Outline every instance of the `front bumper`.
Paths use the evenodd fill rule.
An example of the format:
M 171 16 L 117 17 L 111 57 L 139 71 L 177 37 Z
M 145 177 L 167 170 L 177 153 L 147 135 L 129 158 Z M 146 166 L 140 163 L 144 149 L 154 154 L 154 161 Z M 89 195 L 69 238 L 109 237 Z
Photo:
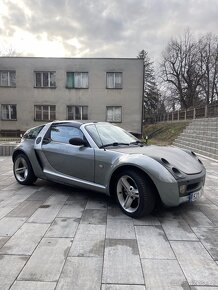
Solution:
M 204 168 L 201 173 L 194 175 L 187 175 L 187 177 L 183 180 L 177 183 L 180 189 L 181 185 L 185 185 L 186 187 L 186 191 L 182 193 L 179 193 L 179 204 L 186 202 L 192 202 L 199 199 L 203 194 L 204 190 L 205 179 L 206 177 L 206 172 L 205 168 Z
M 179 198 L 179 204 L 187 202 L 193 202 L 198 200 L 203 196 L 204 192 L 204 187 L 201 187 L 201 189 L 197 191 L 195 191 L 185 196 Z

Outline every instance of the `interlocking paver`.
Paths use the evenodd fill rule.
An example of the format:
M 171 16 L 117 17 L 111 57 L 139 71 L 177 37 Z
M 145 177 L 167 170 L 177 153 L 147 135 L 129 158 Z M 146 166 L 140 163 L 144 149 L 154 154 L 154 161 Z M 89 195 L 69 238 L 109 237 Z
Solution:
M 41 201 L 38 201 L 26 200 L 21 203 L 15 208 L 6 215 L 9 217 L 25 217 L 29 218 L 40 206 L 42 204 Z
M 160 226 L 136 226 L 136 235 L 139 247 L 140 256 L 141 258 L 156 259 L 175 259 L 175 256 L 173 252 L 165 234 L 163 230 Z
M 76 231 L 79 223 L 77 220 L 69 218 L 56 218 L 51 226 L 45 236 L 48 237 L 63 237 L 67 238 L 74 237 Z
M 5 217 L 1 219 L 0 220 L 0 236 L 11 236 L 23 225 L 26 220 L 26 218 L 14 217 Z
M 58 214 L 58 217 L 71 218 L 81 218 L 87 202 L 86 200 L 77 200 L 69 201 L 69 197 L 68 199 Z
M 86 256 L 90 257 L 91 256 L 102 257 L 103 255 L 104 250 L 105 234 L 105 230 L 106 226 L 104 225 L 98 225 L 80 224 L 76 233 L 76 235 L 73 241 L 72 246 L 69 253 L 69 256 Z
M 107 284 L 103 284 L 101 290 L 146 290 L 145 286 L 139 285 L 117 285 Z
M 106 224 L 107 214 L 107 213 L 106 209 L 98 209 L 100 210 L 94 209 L 85 209 L 83 213 L 83 214 L 82 218 L 81 223 L 88 224 L 94 224 L 98 225 L 98 224 L 102 225 Z
M 209 221 L 212 221 L 214 225 L 218 226 L 218 207 L 212 203 L 208 204 L 200 204 L 199 207 L 202 212 L 211 220 Z
M 4 217 L 14 209 L 16 207 L 11 207 L 7 206 L 9 207 L 0 207 L 0 219 Z
M 146 289 L 161 289 L 165 290 L 172 289 L 187 289 L 188 287 L 188 283 L 177 261 L 175 260 L 164 260 L 142 259 L 142 264 L 146 285 Z
M 103 261 L 102 258 L 92 257 L 68 257 L 62 273 L 57 286 L 56 290 L 67 290 L 72 289 L 85 290 L 89 289 L 90 290 L 100 290 L 101 286 L 102 264 Z
M 40 243 L 29 260 L 21 273 L 18 278 L 18 280 L 26 280 L 56 282 L 59 277 L 70 247 L 71 245 L 71 239 L 61 238 L 44 238 Z
M 190 211 L 186 211 L 183 215 L 184 218 L 190 226 L 200 227 L 208 227 L 213 226 L 213 223 L 209 220 L 205 214 L 200 211 L 196 210 L 191 210 L 193 211 L 188 210 Z
M 167 209 L 163 208 L 150 216 L 139 219 L 133 219 L 123 214 L 119 207 L 106 196 L 81 189 L 77 189 L 37 179 L 35 186 L 21 186 L 15 181 L 12 171 L 11 157 L 0 157 L 0 289 L 21 290 L 60 290 L 65 289 L 124 290 L 172 290 L 218 290 L 218 196 L 218 163 L 202 158 L 207 170 L 207 177 L 205 187 L 205 196 L 195 203 L 182 205 L 176 208 Z
M 186 221 L 181 218 L 177 218 L 179 219 L 163 219 L 161 220 L 161 224 L 165 232 L 168 239 L 169 240 L 198 240 L 197 236 L 194 233 L 190 227 L 186 222 Z
M 7 255 L 0 255 L 0 289 L 2 290 L 6 290 L 10 288 L 17 276 L 20 272 L 24 266 L 28 259 L 28 257 Z
M 126 240 L 111 239 L 106 240 L 104 259 L 103 275 L 102 282 L 106 284 L 108 283 L 117 284 L 144 284 L 144 280 L 139 256 L 138 248 L 136 240 L 132 240 L 124 239 Z
M 146 216 L 139 219 L 133 219 L 133 224 L 136 225 L 144 225 L 151 226 L 160 225 L 160 222 L 158 218 L 154 216 L 150 215 L 148 216 Z
M 4 244 L 8 241 L 9 237 L 0 237 L 0 250 L 4 245 Z
M 133 220 L 123 219 L 108 219 L 107 222 L 106 238 L 109 239 L 136 239 L 133 223 Z
M 200 242 L 178 241 L 172 241 L 171 244 L 180 265 L 190 285 L 196 285 L 201 286 L 199 285 L 206 286 L 204 285 L 218 286 L 218 269 L 217 265 L 208 253 Z
M 37 223 L 51 223 L 55 218 L 64 204 L 67 198 L 67 196 L 61 194 L 57 194 L 57 195 L 49 197 L 44 204 L 39 207 L 33 215 L 29 218 L 28 222 Z
M 25 223 L 10 239 L 0 250 L 0 254 L 4 254 L 25 255 L 31 255 L 38 244 L 44 235 L 46 231 L 48 228 L 48 224 L 35 224 Z
M 15 282 L 11 288 L 9 289 L 12 290 L 32 290 L 30 289 L 37 290 L 54 290 L 56 286 L 56 283 L 54 282 L 45 282 L 27 281 L 15 281 Z
M 218 228 L 203 228 L 199 227 L 201 228 L 193 228 L 194 231 L 204 246 L 208 251 L 213 258 L 214 260 L 218 260 Z

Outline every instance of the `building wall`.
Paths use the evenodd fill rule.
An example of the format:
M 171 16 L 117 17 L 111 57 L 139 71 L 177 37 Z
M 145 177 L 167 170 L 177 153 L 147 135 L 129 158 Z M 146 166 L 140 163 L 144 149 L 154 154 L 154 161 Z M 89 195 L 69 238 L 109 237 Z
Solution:
M 142 111 L 143 79 L 143 59 L 93 59 L 61 58 L 5 57 L 0 57 L 0 71 L 16 70 L 16 87 L 4 87 L 0 86 L 0 104 L 17 104 L 17 121 L 8 121 L 0 119 L 0 130 L 19 130 L 24 131 L 29 128 L 46 122 L 34 121 L 34 105 L 56 105 L 56 120 L 63 120 L 67 118 L 67 105 L 84 105 L 88 106 L 88 116 L 89 120 L 98 121 L 106 121 L 106 106 L 122 106 L 122 122 L 117 124 L 127 130 L 137 133 L 141 133 Z M 89 78 L 89 89 L 66 89 L 66 71 L 88 72 Z M 34 71 L 56 71 L 56 88 L 34 88 Z M 123 78 L 123 84 L 122 89 L 106 89 L 106 72 L 122 72 Z

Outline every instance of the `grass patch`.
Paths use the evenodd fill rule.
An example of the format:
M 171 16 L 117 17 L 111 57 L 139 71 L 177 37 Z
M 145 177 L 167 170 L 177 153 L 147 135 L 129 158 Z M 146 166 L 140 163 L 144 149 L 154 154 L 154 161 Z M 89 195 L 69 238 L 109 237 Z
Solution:
M 148 136 L 148 144 L 163 145 L 172 145 L 173 141 L 180 135 L 189 123 L 190 122 L 173 122 L 169 123 L 165 123 L 149 124 L 144 125 L 143 130 L 143 139 L 145 139 L 145 136 Z

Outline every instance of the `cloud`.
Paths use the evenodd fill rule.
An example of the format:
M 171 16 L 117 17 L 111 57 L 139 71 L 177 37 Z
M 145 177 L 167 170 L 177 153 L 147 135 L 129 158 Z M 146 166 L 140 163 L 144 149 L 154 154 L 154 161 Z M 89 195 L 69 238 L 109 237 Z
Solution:
M 60 56 L 103 57 L 135 57 L 141 49 L 147 50 L 152 58 L 157 59 L 171 37 L 175 37 L 181 35 L 188 26 L 195 34 L 203 34 L 209 32 L 216 33 L 216 29 L 218 25 L 218 0 L 212 0 L 169 0 L 112 0 L 108 1 L 104 0 L 34 0 L 3 0 L 2 8 L 0 13 L 1 21 L 0 20 L 1 41 L 11 41 L 15 40 L 21 47 L 23 44 L 23 51 L 27 54 L 32 53 L 33 55 L 42 56 L 46 53 L 45 47 L 47 42 L 48 48 L 53 50 L 50 54 Z M 27 40 L 31 40 L 35 46 L 35 50 L 31 45 L 27 45 Z M 22 37 L 22 32 L 26 39 Z

